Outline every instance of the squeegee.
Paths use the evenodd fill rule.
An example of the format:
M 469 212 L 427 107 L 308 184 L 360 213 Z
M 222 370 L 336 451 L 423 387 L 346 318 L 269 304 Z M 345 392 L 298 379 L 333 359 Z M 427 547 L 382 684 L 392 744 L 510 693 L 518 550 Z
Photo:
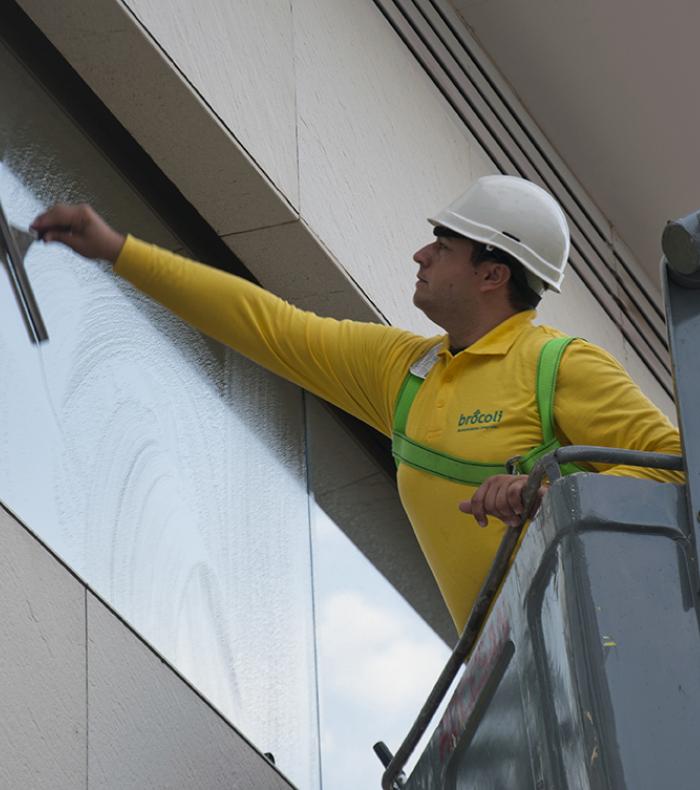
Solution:
M 48 334 L 32 289 L 24 264 L 24 260 L 31 244 L 38 239 L 37 234 L 31 231 L 25 231 L 10 224 L 7 219 L 0 203 L 0 253 L 4 260 L 18 305 L 22 314 L 31 342 L 37 344 L 48 340 Z

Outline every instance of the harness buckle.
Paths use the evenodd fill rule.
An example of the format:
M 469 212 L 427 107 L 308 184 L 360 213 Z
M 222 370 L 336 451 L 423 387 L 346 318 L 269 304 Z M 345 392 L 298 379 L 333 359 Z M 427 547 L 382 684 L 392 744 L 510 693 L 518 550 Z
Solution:
M 521 473 L 519 467 L 520 463 L 524 457 L 520 455 L 517 455 L 512 457 L 505 462 L 505 467 L 508 475 L 517 475 Z

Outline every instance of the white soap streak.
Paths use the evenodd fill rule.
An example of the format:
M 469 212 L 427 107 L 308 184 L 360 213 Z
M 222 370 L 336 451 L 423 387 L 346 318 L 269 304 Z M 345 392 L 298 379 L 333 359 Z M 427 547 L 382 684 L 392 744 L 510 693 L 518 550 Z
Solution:
M 61 434 L 63 434 L 63 430 L 61 424 L 51 393 L 48 379 L 46 371 L 46 362 L 44 357 L 42 344 L 37 344 L 35 347 L 38 359 L 38 364 L 46 396 L 46 400 L 54 420 L 56 427 Z

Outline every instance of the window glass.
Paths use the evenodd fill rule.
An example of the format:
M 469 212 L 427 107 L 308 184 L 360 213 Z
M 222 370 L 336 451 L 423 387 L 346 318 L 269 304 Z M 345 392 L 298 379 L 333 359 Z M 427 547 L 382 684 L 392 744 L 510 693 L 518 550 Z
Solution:
M 318 787 L 318 751 L 309 530 L 301 392 L 195 332 L 113 275 L 106 265 L 91 263 L 57 245 L 33 244 L 27 256 L 26 266 L 51 339 L 41 347 L 31 346 L 4 269 L 0 273 L 0 498 L 261 749 L 273 753 L 280 769 L 302 788 Z M 182 245 L 7 49 L 0 45 L 0 198 L 11 222 L 26 228 L 38 211 L 57 200 L 90 202 L 115 225 L 173 249 Z
M 345 513 L 347 519 L 363 518 L 360 530 L 382 530 L 386 513 L 386 489 L 396 498 L 396 490 L 351 438 L 334 430 L 334 420 L 318 402 L 307 396 L 310 485 L 315 496 L 311 504 L 313 530 L 314 582 L 319 658 L 320 719 L 323 787 L 335 790 L 380 787 L 384 769 L 371 747 L 382 739 L 393 753 L 401 744 L 449 657 L 448 647 L 361 552 L 317 502 L 336 500 L 335 514 Z M 444 711 L 449 694 L 408 764 L 406 772 L 410 773 Z M 328 486 L 337 486 L 335 498 Z M 339 500 L 351 503 L 346 509 Z

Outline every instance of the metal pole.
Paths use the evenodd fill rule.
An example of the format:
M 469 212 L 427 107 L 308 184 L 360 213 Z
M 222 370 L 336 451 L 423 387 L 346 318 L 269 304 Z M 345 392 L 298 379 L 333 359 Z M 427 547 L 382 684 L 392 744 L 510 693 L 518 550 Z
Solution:
M 450 657 L 406 737 L 387 767 L 382 778 L 382 789 L 387 790 L 394 790 L 396 780 L 421 738 L 462 665 L 471 651 L 482 626 L 494 597 L 508 568 L 511 555 L 517 543 L 521 530 L 529 517 L 530 511 L 534 504 L 541 480 L 544 475 L 544 466 L 538 477 L 538 467 L 535 467 L 528 481 L 523 497 L 525 509 L 517 526 L 507 528 L 487 577 L 483 584 L 463 631 Z
M 662 246 L 665 257 L 661 263 L 661 276 L 665 299 L 668 334 L 672 360 L 676 407 L 685 464 L 687 500 L 690 522 L 693 526 L 696 556 L 700 542 L 700 409 L 697 404 L 700 390 L 700 372 L 698 368 L 698 351 L 700 340 L 700 211 L 666 224 L 662 238 Z M 700 577 L 696 577 L 696 591 L 700 590 Z

